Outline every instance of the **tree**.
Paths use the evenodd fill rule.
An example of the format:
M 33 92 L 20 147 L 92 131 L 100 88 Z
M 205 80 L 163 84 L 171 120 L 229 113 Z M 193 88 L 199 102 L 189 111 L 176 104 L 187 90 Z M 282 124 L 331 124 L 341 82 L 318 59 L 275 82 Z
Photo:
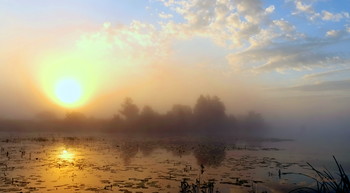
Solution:
M 68 129 L 71 127 L 78 128 L 80 128 L 86 126 L 87 119 L 85 115 L 83 113 L 77 112 L 67 112 L 64 121 Z
M 264 120 L 261 114 L 253 111 L 250 111 L 243 119 L 243 128 L 246 133 L 247 134 L 252 136 L 256 135 L 260 135 L 259 136 L 265 131 L 266 125 Z
M 121 106 L 122 107 L 120 111 L 119 111 L 122 116 L 123 116 L 126 121 L 136 121 L 139 115 L 139 108 L 134 104 L 132 99 L 130 98 L 126 98 Z
M 159 114 L 153 110 L 150 106 L 145 106 L 142 110 L 139 117 L 139 128 L 145 131 L 150 131 L 158 129 L 160 121 L 159 116 Z
M 198 99 L 196 104 L 194 108 L 194 116 L 196 124 L 201 130 L 211 131 L 215 129 L 217 131 L 226 127 L 227 121 L 227 117 L 225 111 L 225 106 L 217 96 L 212 97 L 208 96 L 205 96 L 201 95 Z
M 83 113 L 77 112 L 68 112 L 67 114 L 66 112 L 65 120 L 68 122 L 82 122 L 86 120 L 87 119 L 85 115 Z
M 137 124 L 139 117 L 139 109 L 133 102 L 131 98 L 126 98 L 121 106 L 121 110 L 118 112 L 122 115 L 124 122 L 124 127 L 123 129 L 131 131 L 136 129 L 138 125 Z
M 109 125 L 108 131 L 109 130 L 116 130 L 114 129 L 121 130 L 125 125 L 125 120 L 123 119 L 122 118 L 119 114 L 115 115 L 114 115 Z
M 166 116 L 167 118 L 168 125 L 167 126 L 178 131 L 184 130 L 188 130 L 192 125 L 193 119 L 193 113 L 191 107 L 189 106 L 177 104 L 173 106 L 171 111 L 168 112 Z
M 259 113 L 253 112 L 255 111 L 250 111 L 246 117 L 245 120 L 247 128 L 258 128 L 263 126 L 264 124 L 264 120 L 261 114 Z
M 35 117 L 39 120 L 42 121 L 50 121 L 57 120 L 57 118 L 56 114 L 50 111 L 44 111 L 37 113 Z

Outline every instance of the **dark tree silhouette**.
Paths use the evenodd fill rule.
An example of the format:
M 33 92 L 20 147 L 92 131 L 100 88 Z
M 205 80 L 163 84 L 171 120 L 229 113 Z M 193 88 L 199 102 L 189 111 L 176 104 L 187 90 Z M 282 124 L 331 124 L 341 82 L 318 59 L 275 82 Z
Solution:
M 176 135 L 199 136 L 197 137 L 208 136 L 213 138 L 229 136 L 242 137 L 260 136 L 265 133 L 267 127 L 261 114 L 252 111 L 245 115 L 237 118 L 230 114 L 226 114 L 226 109 L 224 103 L 216 96 L 205 96 L 201 95 L 197 100 L 195 106 L 192 108 L 189 106 L 177 104 L 172 107 L 172 109 L 165 114 L 161 114 L 154 110 L 149 106 L 144 106 L 141 111 L 131 98 L 126 98 L 122 104 L 118 114 L 114 115 L 112 119 L 108 120 L 88 118 L 83 114 L 78 112 L 71 112 L 67 113 L 64 119 L 55 119 L 54 113 L 46 112 L 42 112 L 37 115 L 37 120 L 33 121 L 5 120 L 0 120 L 0 130 L 21 130 L 31 128 L 38 130 L 62 130 L 77 131 L 78 127 L 80 129 L 95 131 L 96 130 L 112 132 L 120 132 L 133 135 L 139 133 L 143 133 L 160 136 L 167 135 Z
M 242 127 L 244 134 L 251 136 L 259 136 L 265 132 L 265 129 L 266 125 L 264 120 L 261 114 L 253 111 L 249 111 L 247 115 L 243 117 L 242 122 Z
M 169 129 L 178 131 L 182 132 L 187 131 L 192 127 L 193 117 L 193 113 L 191 107 L 185 105 L 181 105 L 177 104 L 178 105 L 174 105 L 171 111 L 169 111 L 166 115 L 167 125 Z
M 119 114 L 115 114 L 117 115 L 114 115 L 110 123 L 109 122 L 109 127 L 105 129 L 109 130 L 107 131 L 112 131 L 116 129 L 118 130 L 122 130 L 125 126 L 125 121 Z
M 146 132 L 155 131 L 155 130 L 159 130 L 160 125 L 160 121 L 159 114 L 153 110 L 150 106 L 145 106 L 142 110 L 139 116 L 139 120 L 138 123 L 139 123 L 138 127 L 142 130 Z
M 87 120 L 86 116 L 82 113 L 78 112 L 68 112 L 65 117 L 64 122 L 66 125 L 66 129 L 70 129 L 75 128 L 73 129 L 79 128 L 83 128 L 86 124 Z
M 133 121 L 137 120 L 137 119 L 139 115 L 139 108 L 134 104 L 132 99 L 130 98 L 126 98 L 121 106 L 122 107 L 120 111 L 119 111 L 121 115 L 125 118 L 126 121 Z
M 85 115 L 83 113 L 77 112 L 68 112 L 67 114 L 66 112 L 65 120 L 68 122 L 82 122 L 86 120 L 87 119 Z
M 44 111 L 37 113 L 35 117 L 39 120 L 42 121 L 50 121 L 57 120 L 57 118 L 56 114 L 50 111 Z
M 245 125 L 247 129 L 252 129 L 262 127 L 264 124 L 264 119 L 263 119 L 261 114 L 259 113 L 253 112 L 255 111 L 250 111 L 246 117 L 245 120 L 245 124 L 247 125 Z
M 132 131 L 136 131 L 137 130 L 139 115 L 139 109 L 133 102 L 131 98 L 126 98 L 121 106 L 121 110 L 118 112 L 121 114 L 124 119 L 124 124 L 122 130 Z
M 198 99 L 196 104 L 194 108 L 194 116 L 196 127 L 207 132 L 219 131 L 225 129 L 226 129 L 227 123 L 227 116 L 225 112 L 225 107 L 224 105 L 217 96 L 212 97 L 208 96 L 205 96 L 201 95 Z
M 135 132 L 154 134 L 162 134 L 189 135 L 193 136 L 196 135 L 200 136 L 203 135 L 215 137 L 231 135 L 244 137 L 261 135 L 264 131 L 265 124 L 261 114 L 252 111 L 242 117 L 238 118 L 232 115 L 227 115 L 224 103 L 216 96 L 205 96 L 201 95 L 198 99 L 193 109 L 189 106 L 177 104 L 172 107 L 172 109 L 163 115 L 158 113 L 149 106 L 145 106 L 140 112 L 138 107 L 133 102 L 131 98 L 126 98 L 124 102 L 121 106 L 120 115 L 115 115 L 112 121 L 114 129 Z

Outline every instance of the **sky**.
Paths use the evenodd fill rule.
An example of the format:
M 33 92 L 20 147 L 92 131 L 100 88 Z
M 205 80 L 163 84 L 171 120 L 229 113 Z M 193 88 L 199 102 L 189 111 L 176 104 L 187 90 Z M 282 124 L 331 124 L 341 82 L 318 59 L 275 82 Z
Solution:
M 107 117 L 117 112 L 121 102 L 126 97 L 132 97 L 137 105 L 149 104 L 161 112 L 178 103 L 193 105 L 200 94 L 218 95 L 226 105 L 228 113 L 240 113 L 255 110 L 266 114 L 269 118 L 286 117 L 302 118 L 309 120 L 346 120 L 350 108 L 350 0 L 154 0 L 60 0 L 0 0 L 0 118 L 29 118 L 41 111 L 63 112 L 75 109 L 96 117 Z M 58 90 L 59 85 L 72 83 L 79 86 L 79 101 L 73 105 L 67 105 Z

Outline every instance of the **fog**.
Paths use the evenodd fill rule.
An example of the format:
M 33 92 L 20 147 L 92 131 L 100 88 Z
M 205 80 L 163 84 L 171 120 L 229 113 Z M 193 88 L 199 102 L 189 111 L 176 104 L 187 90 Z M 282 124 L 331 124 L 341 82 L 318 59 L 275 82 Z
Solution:
M 349 144 L 350 128 L 350 23 L 349 0 L 304 1 L 300 0 L 273 1 L 253 0 L 137 0 L 122 1 L 108 0 L 90 1 L 84 0 L 36 1 L 20 0 L 0 0 L 0 188 L 1 192 L 145 192 L 217 193 L 240 192 L 282 193 L 287 192 L 349 192 L 350 148 Z
M 344 97 L 324 96 L 297 96 L 293 97 L 283 96 L 270 96 L 264 95 L 264 90 L 252 86 L 250 90 L 246 88 L 236 88 L 237 95 L 228 88 L 223 88 L 224 83 L 211 81 L 203 82 L 204 88 L 189 86 L 198 83 L 198 79 L 186 84 L 182 81 L 174 81 L 175 83 L 170 86 L 170 82 L 173 82 L 174 78 L 173 76 L 169 82 L 164 80 L 160 83 L 154 82 L 148 85 L 144 85 L 143 89 L 136 88 L 132 90 L 124 91 L 124 95 L 119 95 L 115 93 L 108 93 L 103 96 L 96 97 L 91 103 L 83 107 L 75 109 L 63 108 L 55 104 L 50 104 L 50 101 L 40 100 L 40 95 L 34 92 L 28 88 L 18 87 L 10 89 L 3 88 L 4 94 L 1 95 L 1 120 L 26 120 L 41 121 L 40 115 L 46 112 L 51 113 L 55 118 L 65 120 L 68 113 L 80 112 L 87 118 L 92 118 L 98 120 L 112 120 L 116 115 L 121 117 L 120 111 L 126 98 L 130 96 L 141 113 L 145 106 L 151 107 L 153 111 L 159 114 L 166 115 L 175 105 L 179 104 L 194 108 L 198 98 L 202 93 L 215 93 L 213 94 L 204 94 L 204 96 L 218 96 L 224 105 L 227 116 L 231 115 L 238 119 L 248 114 L 249 111 L 254 111 L 260 114 L 264 120 L 265 128 L 263 132 L 251 131 L 253 137 L 258 133 L 263 137 L 277 137 L 297 139 L 315 139 L 323 141 L 329 137 L 345 140 L 344 136 L 348 136 L 349 132 L 347 128 L 349 124 L 348 116 L 349 112 L 348 98 Z M 95 123 L 96 130 L 102 127 L 105 127 L 105 123 L 101 124 Z M 146 127 L 149 123 L 140 123 L 139 127 Z M 162 125 L 163 129 L 167 130 L 169 125 Z M 183 128 L 179 124 L 179 134 Z M 213 88 L 207 87 L 210 82 Z M 182 89 L 180 85 L 188 85 Z M 203 92 L 205 88 L 208 92 Z M 223 134 L 227 131 L 222 130 Z M 9 130 L 5 129 L 3 124 L 2 129 Z M 221 87 L 217 87 L 220 83 Z M 64 131 L 68 131 L 67 127 Z
M 253 111 L 260 113 L 270 128 L 271 135 L 297 136 L 301 133 L 308 133 L 313 136 L 313 132 L 346 133 L 350 106 L 349 87 L 347 76 L 349 60 L 345 49 L 348 35 L 348 28 L 336 31 L 328 25 L 318 32 L 310 31 L 296 23 L 282 19 L 272 19 L 270 14 L 278 10 L 273 6 L 266 7 L 259 1 L 255 3 L 240 4 L 235 12 L 248 20 L 221 21 L 221 16 L 215 12 L 207 23 L 200 19 L 188 17 L 195 10 L 204 8 L 193 5 L 193 9 L 186 9 L 171 20 L 164 20 L 164 14 L 153 13 L 156 9 L 132 9 L 122 3 L 112 4 L 119 9 L 126 6 L 129 11 L 135 11 L 139 14 L 129 15 L 121 11 L 117 13 L 111 11 L 104 5 L 99 5 L 98 9 L 103 16 L 95 13 L 93 4 L 83 4 L 86 10 L 78 13 L 71 11 L 65 3 L 56 3 L 63 6 L 47 6 L 47 11 L 35 13 L 30 9 L 19 13 L 24 8 L 15 3 L 6 2 L 6 7 L 1 10 L 2 18 L 12 18 L 11 22 L 1 18 L 3 24 L 0 49 L 0 120 L 34 120 L 38 113 L 45 111 L 53 112 L 58 118 L 63 119 L 68 112 L 82 112 L 85 116 L 97 119 L 111 119 L 118 113 L 125 98 L 130 97 L 140 109 L 149 104 L 157 113 L 166 114 L 176 103 L 193 107 L 200 95 L 218 96 L 225 105 L 227 113 L 239 117 Z M 60 101 L 55 90 L 56 82 L 66 76 L 75 77 L 81 85 L 83 91 L 77 106 L 70 106 Z M 162 8 L 176 6 L 170 3 L 153 6 Z M 320 17 L 321 21 L 334 22 L 331 18 Z M 253 4 L 254 11 L 241 11 Z M 63 18 L 57 17 L 56 12 L 65 12 Z M 291 2 L 285 2 L 289 9 L 295 5 Z M 342 17 L 338 17 L 336 22 L 343 23 Z M 230 28 L 232 22 L 236 25 L 235 30 Z M 307 20 L 311 27 L 315 25 L 311 21 Z M 297 11 L 292 14 L 302 14 Z

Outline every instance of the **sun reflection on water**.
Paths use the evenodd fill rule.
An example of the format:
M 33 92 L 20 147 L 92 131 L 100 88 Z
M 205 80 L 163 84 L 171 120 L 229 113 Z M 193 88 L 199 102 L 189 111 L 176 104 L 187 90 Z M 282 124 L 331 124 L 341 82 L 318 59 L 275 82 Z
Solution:
M 73 161 L 75 156 L 73 152 L 69 151 L 66 149 L 65 149 L 59 154 L 59 158 L 65 161 L 71 162 Z

